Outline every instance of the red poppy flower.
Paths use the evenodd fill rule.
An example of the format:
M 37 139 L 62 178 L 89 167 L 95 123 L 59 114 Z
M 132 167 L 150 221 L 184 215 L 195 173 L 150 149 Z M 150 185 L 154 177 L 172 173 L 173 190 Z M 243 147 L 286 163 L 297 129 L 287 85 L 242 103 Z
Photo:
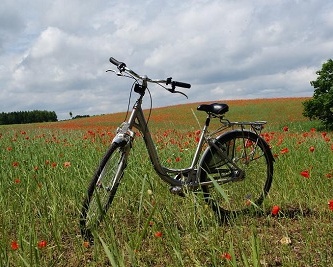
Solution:
M 154 236 L 159 238 L 160 237 L 164 236 L 162 235 L 164 234 L 160 231 L 156 231 L 158 232 L 155 232 Z
M 303 170 L 305 171 L 301 171 L 300 173 L 303 177 L 308 178 L 310 178 L 310 172 L 307 170 Z
M 179 157 L 178 157 L 174 160 L 177 162 L 178 162 L 182 159 Z
M 20 179 L 16 178 L 15 180 L 14 178 L 14 183 L 17 184 L 18 184 L 22 181 Z
M 325 178 L 332 178 L 333 174 L 332 176 L 332 173 L 328 173 L 324 175 L 327 177 Z
M 19 165 L 20 164 L 16 161 L 12 163 L 13 168 L 14 167 L 18 167 Z
M 230 254 L 226 252 L 227 253 L 223 253 L 221 256 L 221 258 L 227 260 L 231 260 L 232 258 Z
M 283 131 L 285 131 L 285 132 L 289 130 L 289 129 L 286 125 L 284 128 L 283 126 Z
M 38 242 L 37 247 L 40 249 L 45 248 L 47 245 L 47 241 L 43 240 L 42 240 Z
M 18 250 L 19 249 L 19 245 L 17 241 L 12 241 L 11 244 L 11 249 L 14 250 Z
M 64 162 L 64 167 L 70 167 L 71 165 L 71 163 L 69 162 Z
M 314 152 L 315 149 L 314 146 L 312 146 L 309 148 L 310 152 Z
M 195 133 L 195 135 L 200 135 L 201 134 L 201 130 L 196 130 Z
M 329 200 L 328 204 L 329 208 L 329 209 L 333 211 L 333 200 Z
M 289 149 L 287 148 L 285 148 L 280 151 L 281 154 L 285 154 L 289 152 Z
M 279 211 L 280 211 L 280 207 L 276 205 L 272 207 L 271 214 L 274 216 L 278 215 Z

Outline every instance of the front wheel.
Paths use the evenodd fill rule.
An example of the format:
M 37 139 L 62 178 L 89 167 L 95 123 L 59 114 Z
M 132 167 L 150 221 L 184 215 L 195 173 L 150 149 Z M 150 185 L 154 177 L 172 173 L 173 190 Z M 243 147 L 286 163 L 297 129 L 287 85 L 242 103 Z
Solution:
M 86 241 L 93 242 L 93 238 L 92 231 L 97 228 L 103 219 L 115 196 L 118 186 L 123 175 L 126 164 L 126 152 L 115 143 L 110 146 L 110 147 L 101 161 L 100 164 L 91 180 L 86 196 L 83 201 L 80 220 L 80 224 L 81 234 Z
M 271 186 L 273 175 L 273 156 L 267 143 L 259 136 L 253 132 L 247 131 L 234 130 L 218 137 L 215 141 L 213 146 L 207 148 L 200 163 L 200 180 L 203 184 L 202 189 L 205 201 L 211 206 L 214 211 L 220 215 L 227 215 L 240 212 L 247 210 L 251 207 L 261 205 Z

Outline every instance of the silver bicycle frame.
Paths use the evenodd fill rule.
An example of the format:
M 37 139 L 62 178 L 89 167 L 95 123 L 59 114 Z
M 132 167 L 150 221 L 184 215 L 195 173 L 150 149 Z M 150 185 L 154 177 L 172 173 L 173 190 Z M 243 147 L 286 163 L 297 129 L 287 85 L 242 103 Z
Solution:
M 175 179 L 169 175 L 174 174 L 187 173 L 192 170 L 194 170 L 199 160 L 202 149 L 204 142 L 204 137 L 207 130 L 207 126 L 204 127 L 202 131 L 196 151 L 193 158 L 191 166 L 187 168 L 181 169 L 173 169 L 162 166 L 153 140 L 141 107 L 143 95 L 141 95 L 134 105 L 128 121 L 123 123 L 118 129 L 115 137 L 112 142 L 117 144 L 122 147 L 126 147 L 130 148 L 132 144 L 135 134 L 132 130 L 133 127 L 137 129 L 142 133 L 145 144 L 152 164 L 156 172 L 162 180 L 169 184 L 173 186 L 182 186 L 187 184 L 179 179 Z

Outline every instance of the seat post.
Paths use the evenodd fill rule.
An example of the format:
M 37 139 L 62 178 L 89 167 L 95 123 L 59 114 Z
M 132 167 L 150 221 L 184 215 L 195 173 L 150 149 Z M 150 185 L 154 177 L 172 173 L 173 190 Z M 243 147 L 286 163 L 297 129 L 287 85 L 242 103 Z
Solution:
M 208 115 L 205 122 L 205 126 L 208 127 L 210 123 L 211 117 L 209 113 Z

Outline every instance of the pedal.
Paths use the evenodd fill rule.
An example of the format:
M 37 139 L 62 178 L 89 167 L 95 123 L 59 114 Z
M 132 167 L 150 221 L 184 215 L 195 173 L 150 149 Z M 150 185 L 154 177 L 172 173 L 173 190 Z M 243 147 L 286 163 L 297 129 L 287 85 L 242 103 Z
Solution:
M 172 194 L 177 195 L 183 197 L 185 197 L 185 195 L 183 191 L 182 187 L 178 186 L 171 186 L 173 187 L 169 187 L 171 188 L 169 189 Z

